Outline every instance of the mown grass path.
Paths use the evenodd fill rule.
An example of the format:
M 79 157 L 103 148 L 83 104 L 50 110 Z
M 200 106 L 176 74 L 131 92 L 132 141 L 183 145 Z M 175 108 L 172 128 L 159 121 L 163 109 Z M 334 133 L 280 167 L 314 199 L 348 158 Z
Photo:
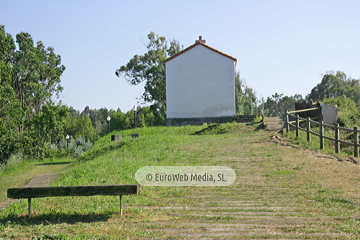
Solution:
M 41 174 L 43 175 L 38 175 L 31 179 L 25 186 L 26 187 L 45 187 L 49 184 L 54 180 L 55 180 L 58 175 L 59 174 Z M 0 203 L 0 210 L 2 210 L 7 207 L 11 205 L 13 203 L 19 201 L 19 199 L 9 199 L 2 203 Z
M 0 205 L 8 200 L 6 194 L 8 188 L 13 187 L 23 187 L 31 181 L 35 177 L 43 174 L 45 179 L 40 179 L 38 178 L 41 183 L 47 184 L 54 179 L 47 179 L 45 175 L 50 174 L 56 174 L 66 172 L 69 165 L 71 161 L 67 159 L 63 159 L 40 161 L 21 161 L 19 158 L 19 162 L 13 166 L 0 172 Z M 30 183 L 33 184 L 34 182 Z
M 117 213 L 117 199 L 104 197 L 39 200 L 37 204 L 43 208 L 37 212 L 37 217 L 30 221 L 24 219 L 18 208 L 25 207 L 24 203 L 2 215 L 2 230 L 7 233 L 0 236 L 18 239 L 23 237 L 46 236 L 50 234 L 61 239 L 128 239 L 161 239 L 165 238 L 184 239 L 237 239 L 358 239 L 360 222 L 359 212 L 360 198 L 358 187 L 360 181 L 359 166 L 349 162 L 338 160 L 347 157 L 333 156 L 302 149 L 287 139 L 268 131 L 255 131 L 256 126 L 248 126 L 244 124 L 226 124 L 227 134 L 190 135 L 202 127 L 191 127 L 181 131 L 174 128 L 165 129 L 161 134 L 158 128 L 154 133 L 142 132 L 139 140 L 130 140 L 122 149 L 111 152 L 104 157 L 75 165 L 74 169 L 60 178 L 54 185 L 88 183 L 134 183 L 133 173 L 138 167 L 148 165 L 192 165 L 227 166 L 236 170 L 237 178 L 233 185 L 221 187 L 144 187 L 140 196 L 126 198 L 123 217 Z M 122 169 L 128 169 L 129 175 L 120 180 L 114 179 L 114 161 L 121 161 L 115 163 Z M 4 221 L 13 221 L 6 225 Z M 156 138 L 155 132 L 161 136 Z M 171 131 L 168 136 L 166 131 Z
M 355 239 L 359 237 L 359 200 L 356 199 L 357 189 L 353 189 L 349 193 L 350 185 L 339 189 L 340 185 L 349 184 L 355 187 L 360 178 L 358 166 L 344 162 L 339 162 L 336 158 L 297 148 L 285 139 L 274 137 L 274 133 L 261 131 L 256 134 L 240 135 L 222 140 L 228 144 L 216 144 L 212 146 L 212 151 L 217 153 L 216 156 L 206 158 L 206 165 L 221 165 L 230 167 L 237 171 L 237 181 L 229 187 L 191 187 L 181 196 L 174 196 L 163 206 L 141 206 L 149 211 L 158 211 L 163 213 L 163 219 L 154 219 L 148 225 L 150 232 L 161 232 L 161 238 L 218 238 L 261 239 L 265 238 L 298 239 Z M 356 182 L 344 182 L 351 175 L 356 178 Z M 335 185 L 333 179 L 338 182 Z

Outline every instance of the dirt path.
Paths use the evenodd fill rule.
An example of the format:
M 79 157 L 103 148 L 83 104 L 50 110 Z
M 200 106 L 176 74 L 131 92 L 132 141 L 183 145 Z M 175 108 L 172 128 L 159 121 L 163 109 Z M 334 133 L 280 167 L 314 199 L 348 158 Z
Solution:
M 44 175 L 39 175 L 31 179 L 25 186 L 25 188 L 28 187 L 45 187 L 53 181 L 58 177 L 58 174 L 42 174 Z M 18 199 L 9 199 L 2 203 L 0 203 L 0 210 L 2 210 L 13 203 L 16 202 L 21 201 Z
M 285 129 L 285 119 L 282 117 L 266 117 L 264 120 L 264 125 L 267 130 L 274 131 L 278 131 L 283 129 L 284 127 Z

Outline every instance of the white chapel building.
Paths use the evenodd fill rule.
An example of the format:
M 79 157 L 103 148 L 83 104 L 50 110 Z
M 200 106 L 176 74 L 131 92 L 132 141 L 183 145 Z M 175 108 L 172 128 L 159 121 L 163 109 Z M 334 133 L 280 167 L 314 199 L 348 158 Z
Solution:
M 235 104 L 235 71 L 237 59 L 207 45 L 200 35 L 199 39 L 192 45 L 180 52 L 164 61 L 166 69 L 166 103 L 167 113 L 166 126 L 179 126 L 191 124 L 214 123 L 220 123 L 232 120 L 236 113 Z

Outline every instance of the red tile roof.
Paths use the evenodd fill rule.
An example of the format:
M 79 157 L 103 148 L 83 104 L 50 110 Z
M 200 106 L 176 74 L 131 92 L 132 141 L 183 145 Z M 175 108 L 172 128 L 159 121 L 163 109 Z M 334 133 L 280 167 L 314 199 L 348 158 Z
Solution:
M 218 50 L 209 46 L 204 43 L 200 41 L 197 41 L 197 42 L 185 49 L 174 55 L 170 57 L 165 60 L 164 59 L 164 64 L 165 63 L 173 59 L 186 52 L 199 45 L 201 45 L 213 51 L 231 59 L 237 62 L 237 59 Z

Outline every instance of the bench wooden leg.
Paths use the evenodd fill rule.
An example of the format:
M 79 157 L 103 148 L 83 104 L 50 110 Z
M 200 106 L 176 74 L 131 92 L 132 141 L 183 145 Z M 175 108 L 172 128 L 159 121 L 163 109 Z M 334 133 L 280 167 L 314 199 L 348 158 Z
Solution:
M 31 218 L 31 198 L 28 198 L 28 218 Z
M 120 214 L 123 215 L 122 204 L 122 195 L 120 195 Z

